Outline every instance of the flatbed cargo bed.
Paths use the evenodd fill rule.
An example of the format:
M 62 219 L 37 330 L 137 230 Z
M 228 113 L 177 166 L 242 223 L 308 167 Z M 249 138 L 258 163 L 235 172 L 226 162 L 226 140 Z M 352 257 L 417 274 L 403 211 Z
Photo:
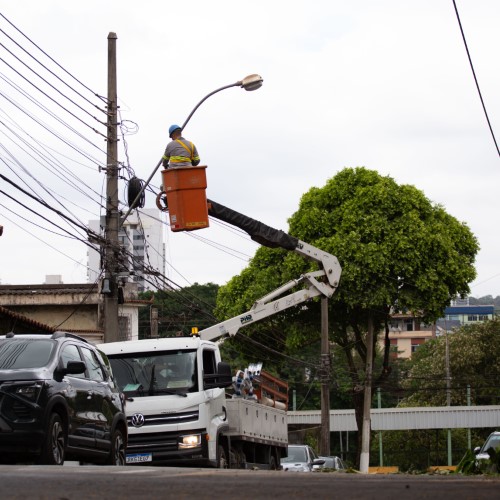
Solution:
M 243 441 L 248 441 L 271 444 L 277 446 L 286 446 L 288 443 L 288 436 L 287 415 L 286 411 L 274 408 L 270 406 L 264 405 L 255 401 L 242 398 L 234 398 L 225 400 L 229 425 L 229 429 L 226 434 L 231 437 L 232 441 L 239 438 Z

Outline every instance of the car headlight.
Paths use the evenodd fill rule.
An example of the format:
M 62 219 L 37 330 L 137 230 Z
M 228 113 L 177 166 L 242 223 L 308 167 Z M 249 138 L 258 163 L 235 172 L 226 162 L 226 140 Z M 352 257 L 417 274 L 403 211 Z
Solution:
M 179 449 L 187 449 L 199 447 L 201 446 L 201 434 L 195 434 L 193 435 L 189 435 L 181 436 L 178 445 Z
M 13 392 L 14 394 L 23 398 L 31 402 L 36 403 L 41 392 L 42 384 L 38 383 L 32 383 L 34 384 L 26 385 L 16 386 Z

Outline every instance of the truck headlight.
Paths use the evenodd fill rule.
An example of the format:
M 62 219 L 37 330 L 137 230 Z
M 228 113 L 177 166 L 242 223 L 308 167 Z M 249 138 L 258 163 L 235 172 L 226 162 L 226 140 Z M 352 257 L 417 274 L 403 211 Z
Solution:
M 181 436 L 178 445 L 179 449 L 187 449 L 199 447 L 201 446 L 201 434 L 195 434 L 193 435 L 189 435 Z

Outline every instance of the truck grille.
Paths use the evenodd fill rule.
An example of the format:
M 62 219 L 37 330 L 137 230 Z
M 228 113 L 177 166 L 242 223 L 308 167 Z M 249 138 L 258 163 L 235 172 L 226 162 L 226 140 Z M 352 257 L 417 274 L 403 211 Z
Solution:
M 197 410 L 195 411 L 184 412 L 168 414 L 164 414 L 144 415 L 144 420 L 141 426 L 135 426 L 132 424 L 134 415 L 127 417 L 128 426 L 132 428 L 137 427 L 153 426 L 157 425 L 174 424 L 178 424 L 188 422 L 197 421 L 199 418 L 199 413 Z
M 173 431 L 175 432 L 139 433 L 141 434 L 129 434 L 128 437 L 127 452 L 150 452 L 159 453 L 172 452 L 174 453 L 178 451 L 178 444 L 180 436 L 186 434 L 186 432 Z M 192 434 L 202 433 L 205 431 L 201 429 L 195 429 L 187 431 L 187 433 Z

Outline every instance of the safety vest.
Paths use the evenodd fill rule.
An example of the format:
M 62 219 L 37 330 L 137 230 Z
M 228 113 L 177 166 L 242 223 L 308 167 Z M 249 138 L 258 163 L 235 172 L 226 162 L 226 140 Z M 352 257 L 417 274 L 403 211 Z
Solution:
M 192 164 L 192 161 L 198 159 L 194 157 L 194 145 L 193 143 L 188 141 L 189 146 L 187 145 L 179 139 L 175 141 L 182 146 L 189 154 L 189 157 L 185 156 L 178 155 L 176 156 L 170 156 L 170 163 L 182 163 L 191 162 Z

